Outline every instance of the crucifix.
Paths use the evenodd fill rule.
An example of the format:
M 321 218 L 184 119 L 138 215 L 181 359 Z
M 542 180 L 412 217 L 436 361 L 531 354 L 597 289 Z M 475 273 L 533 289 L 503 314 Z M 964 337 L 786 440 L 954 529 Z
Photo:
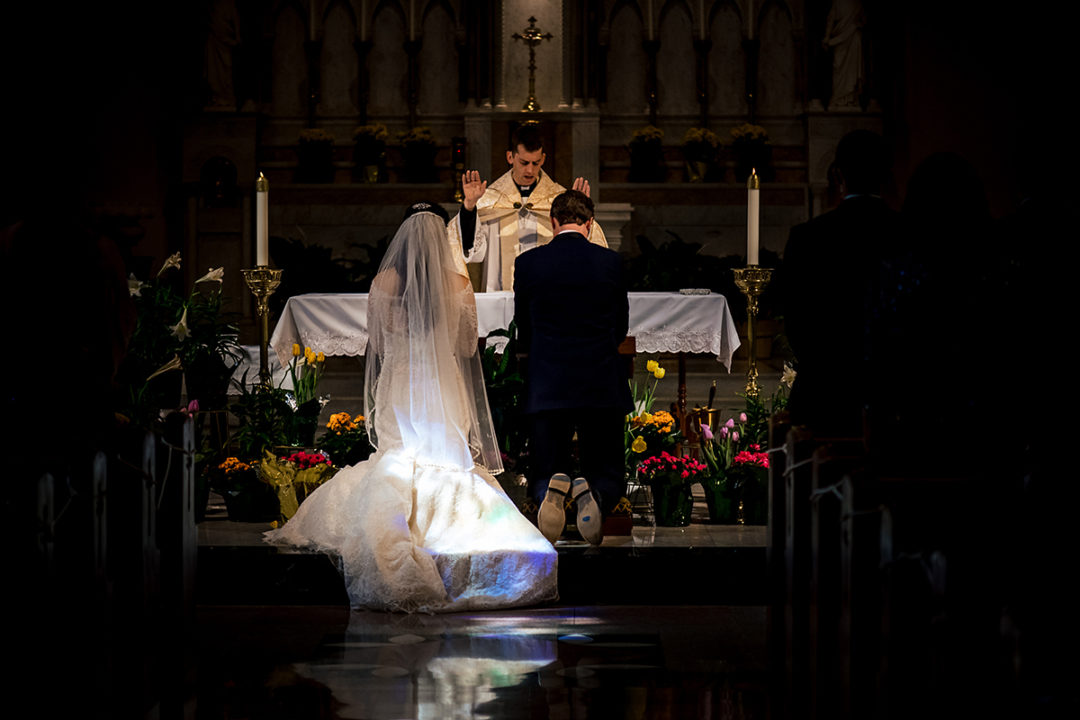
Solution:
M 544 40 L 549 40 L 554 37 L 550 32 L 544 33 L 535 25 L 536 17 L 529 17 L 529 27 L 524 29 L 522 33 L 514 33 L 511 37 L 516 40 L 523 40 L 529 48 L 529 95 L 522 109 L 526 112 L 538 112 L 541 108 L 535 96 L 535 48 Z

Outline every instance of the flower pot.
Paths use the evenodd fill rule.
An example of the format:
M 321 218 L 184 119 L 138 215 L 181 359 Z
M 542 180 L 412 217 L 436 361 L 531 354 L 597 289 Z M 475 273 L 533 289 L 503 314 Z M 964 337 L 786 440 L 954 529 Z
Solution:
M 656 525 L 670 527 L 682 527 L 690 524 L 693 502 L 692 494 L 688 485 L 681 483 L 655 483 L 651 486 L 654 512 Z
M 312 142 L 310 143 L 301 143 L 299 151 L 299 162 L 296 175 L 296 181 L 303 183 L 328 183 L 333 181 L 334 172 L 333 161 L 333 153 L 334 149 L 332 144 L 323 142 Z
M 275 492 L 269 485 L 261 483 L 240 489 L 226 490 L 221 493 L 225 501 L 229 520 L 235 522 L 270 522 L 278 519 L 280 514 L 280 505 Z
M 731 489 L 726 479 L 722 479 L 702 482 L 710 522 L 718 524 L 735 524 L 738 519 L 738 499 L 736 495 Z
M 314 447 L 314 438 L 319 425 L 319 417 L 322 407 L 318 399 L 311 399 L 300 405 L 294 412 L 289 420 L 288 429 L 288 440 L 291 445 L 305 447 Z
M 642 143 L 631 145 L 629 181 L 634 182 L 662 182 L 666 179 L 667 169 L 664 163 L 663 149 L 660 143 Z
M 733 470 L 730 479 L 734 488 L 733 495 L 736 503 L 741 503 L 742 507 L 741 512 L 743 525 L 767 525 L 768 509 L 767 471 L 765 468 L 744 466 L 739 469 Z

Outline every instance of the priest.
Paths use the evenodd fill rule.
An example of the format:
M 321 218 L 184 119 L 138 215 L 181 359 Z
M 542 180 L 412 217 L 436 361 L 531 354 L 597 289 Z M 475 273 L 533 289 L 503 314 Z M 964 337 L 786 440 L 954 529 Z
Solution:
M 542 137 L 537 123 L 526 123 L 514 130 L 506 156 L 511 169 L 489 186 L 475 170 L 466 171 L 462 177 L 463 201 L 461 210 L 448 227 L 452 244 L 460 244 L 466 263 L 478 263 L 482 266 L 479 290 L 492 292 L 513 289 L 514 262 L 520 254 L 551 241 L 552 235 L 550 212 L 552 199 L 567 190 L 541 170 L 545 160 Z M 601 229 L 594 221 L 588 241 L 607 248 L 607 242 Z M 582 178 L 576 178 L 572 188 L 589 196 L 589 184 Z

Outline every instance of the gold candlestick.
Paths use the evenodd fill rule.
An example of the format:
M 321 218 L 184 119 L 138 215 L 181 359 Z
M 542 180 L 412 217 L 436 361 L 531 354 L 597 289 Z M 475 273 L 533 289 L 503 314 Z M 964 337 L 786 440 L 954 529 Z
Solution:
M 524 29 L 522 33 L 514 33 L 511 37 L 517 40 L 523 40 L 529 48 L 529 96 L 522 109 L 526 112 L 538 112 L 542 109 L 535 96 L 535 48 L 544 40 L 549 40 L 554 37 L 550 32 L 544 33 L 535 26 L 536 17 L 529 17 L 529 27 Z
M 272 381 L 268 359 L 269 333 L 269 314 L 268 299 L 280 284 L 282 269 L 272 269 L 267 266 L 259 266 L 255 268 L 242 270 L 246 284 L 257 300 L 257 310 L 260 320 L 260 383 L 265 387 L 272 386 Z
M 758 311 L 758 298 L 771 279 L 772 269 L 752 265 L 742 268 L 734 268 L 735 283 L 747 298 L 748 340 L 748 362 L 747 383 L 745 388 L 746 394 L 750 397 L 757 397 L 760 393 L 760 389 L 757 383 L 755 322 Z

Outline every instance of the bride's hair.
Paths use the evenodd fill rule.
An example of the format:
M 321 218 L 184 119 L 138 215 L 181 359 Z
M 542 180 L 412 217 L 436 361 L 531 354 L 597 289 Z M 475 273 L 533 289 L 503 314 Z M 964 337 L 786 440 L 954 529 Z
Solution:
M 446 210 L 441 205 L 426 201 L 420 201 L 413 204 L 407 208 L 403 217 L 403 221 L 415 214 L 423 212 L 430 212 L 436 214 L 443 220 L 444 224 L 449 222 L 450 218 Z

